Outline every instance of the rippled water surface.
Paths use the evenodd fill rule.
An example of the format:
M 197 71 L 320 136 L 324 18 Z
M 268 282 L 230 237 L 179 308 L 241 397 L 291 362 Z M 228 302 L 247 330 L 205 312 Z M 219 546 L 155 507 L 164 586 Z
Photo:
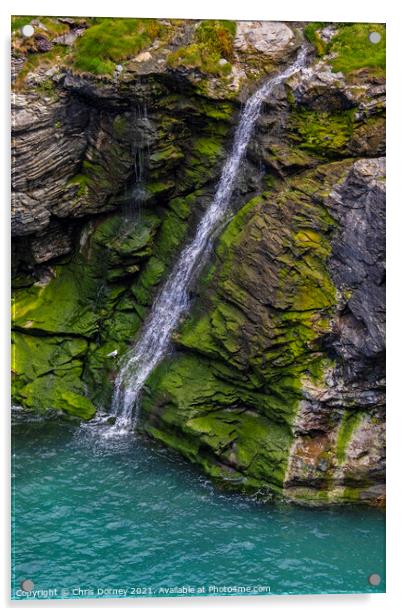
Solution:
M 21 422 L 13 427 L 13 598 L 26 599 L 27 595 L 21 589 L 21 581 L 30 579 L 34 584 L 35 597 L 123 596 L 176 594 L 211 594 L 224 585 L 223 593 L 240 594 L 239 586 L 249 586 L 248 592 L 263 594 L 381 592 L 385 590 L 385 526 L 383 512 L 364 508 L 342 508 L 319 510 L 259 503 L 252 499 L 220 492 L 196 468 L 175 454 L 147 441 L 130 437 L 103 439 L 102 428 L 83 430 L 65 423 Z M 370 587 L 367 577 L 378 572 L 383 580 L 378 587 Z

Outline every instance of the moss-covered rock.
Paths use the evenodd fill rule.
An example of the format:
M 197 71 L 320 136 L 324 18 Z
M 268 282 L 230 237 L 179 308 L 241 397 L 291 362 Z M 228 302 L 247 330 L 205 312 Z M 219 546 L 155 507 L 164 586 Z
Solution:
M 92 402 L 85 396 L 80 375 L 81 371 L 80 366 L 76 366 L 73 370 L 59 374 L 49 374 L 44 377 L 41 377 L 29 383 L 21 390 L 20 395 L 21 400 L 26 408 L 31 409 L 36 412 L 52 410 L 61 411 L 69 415 L 75 416 L 85 420 L 91 419 L 96 413 L 96 408 Z
M 278 193 L 265 193 L 246 204 L 233 218 L 220 237 L 216 250 L 216 258 L 203 278 L 196 305 L 174 338 L 181 351 L 177 358 L 165 361 L 149 379 L 144 397 L 143 428 L 158 438 L 166 431 L 168 439 L 191 439 L 189 458 L 197 460 L 206 468 L 212 464 L 213 475 L 224 480 L 229 470 L 242 475 L 244 484 L 279 490 L 283 484 L 292 437 L 292 424 L 303 395 L 302 380 L 307 375 L 318 379 L 325 355 L 320 348 L 320 340 L 330 329 L 330 321 L 336 306 L 335 289 L 327 269 L 327 260 L 331 252 L 330 235 L 335 228 L 335 223 L 324 206 L 323 200 L 334 184 L 344 176 L 351 163 L 333 163 L 294 179 Z
M 111 216 L 104 219 L 96 226 L 89 224 L 82 236 L 81 247 L 68 262 L 48 269 L 38 282 L 16 289 L 13 307 L 13 324 L 15 331 L 14 399 L 30 408 L 58 408 L 72 414 L 79 414 L 79 404 L 82 403 L 82 418 L 89 418 L 96 410 L 92 402 L 86 399 L 86 394 L 103 405 L 110 399 L 112 381 L 108 379 L 115 369 L 114 361 L 107 355 L 116 349 L 122 353 L 142 322 L 129 293 L 130 284 L 145 260 L 150 257 L 155 234 L 161 221 L 155 214 L 147 212 L 128 220 L 120 216 Z
M 53 333 L 76 334 L 86 336 L 90 336 L 94 334 L 97 328 L 97 317 L 93 307 L 96 296 L 97 285 L 83 266 L 81 276 L 76 268 L 68 265 L 55 267 L 50 273 L 50 275 L 29 287 L 16 290 L 12 307 L 13 323 L 16 328 L 29 331 L 39 331 L 47 333 Z
M 43 341 L 35 344 L 35 338 L 49 341 L 49 354 L 63 337 L 73 336 L 85 341 L 86 349 L 78 363 L 74 363 L 74 382 L 70 390 L 80 395 L 84 390 L 99 408 L 106 408 L 110 401 L 118 363 L 109 354 L 117 350 L 119 357 L 134 338 L 148 310 L 158 286 L 167 274 L 172 262 L 206 203 L 210 182 L 216 178 L 224 152 L 223 146 L 230 128 L 229 117 L 233 110 L 229 105 L 218 105 L 214 114 L 206 101 L 199 101 L 190 108 L 197 118 L 197 130 L 189 137 L 182 127 L 192 119 L 186 117 L 177 131 L 178 122 L 169 116 L 161 115 L 152 131 L 146 121 L 142 127 L 140 140 L 144 148 L 150 133 L 157 139 L 149 150 L 147 180 L 142 183 L 147 204 L 143 206 L 123 199 L 124 207 L 122 212 L 102 216 L 87 224 L 81 234 L 79 245 L 69 259 L 44 269 L 33 278 L 29 278 L 15 289 L 13 309 L 13 324 L 17 331 L 31 337 L 34 367 L 21 369 L 26 375 L 25 381 L 15 380 L 15 400 L 31 407 L 43 392 L 40 408 L 47 404 L 75 414 L 76 410 L 62 398 L 58 378 L 51 376 L 55 394 L 54 400 L 39 368 L 41 361 L 37 354 L 44 353 Z M 84 161 L 82 172 L 70 184 L 79 178 L 80 195 L 88 204 L 88 191 L 98 185 L 98 173 L 102 175 L 102 165 L 107 164 L 112 150 L 116 161 L 119 157 L 119 147 L 125 148 L 124 161 L 127 157 L 127 142 L 133 135 L 129 113 L 119 113 L 102 121 L 104 130 L 109 131 L 115 144 L 91 154 L 92 161 Z M 16 338 L 16 357 L 24 357 L 24 337 Z M 185 162 L 181 148 L 177 147 L 177 138 L 184 135 Z M 46 373 L 57 359 L 53 353 L 48 359 Z M 113 164 L 103 179 L 107 183 L 114 173 Z M 180 165 L 180 178 L 173 180 L 172 175 Z M 113 193 L 121 176 L 113 177 Z M 162 186 L 151 192 L 150 187 Z
M 193 69 L 198 69 L 207 74 L 222 76 L 230 73 L 231 69 L 230 61 L 233 60 L 233 42 L 236 31 L 236 23 L 231 21 L 204 20 L 195 26 L 193 39 L 191 43 L 176 50 L 170 53 L 167 60 L 170 67 L 183 67 Z
M 45 336 L 40 337 L 14 331 L 12 341 L 12 388 L 14 400 L 25 407 L 37 411 L 57 410 L 89 420 L 96 413 L 96 408 L 85 394 L 85 386 L 81 379 L 84 358 L 89 344 L 85 339 L 76 337 L 72 338 Z
M 295 131 L 291 136 L 291 140 L 295 143 L 300 150 L 308 152 L 316 156 L 330 159 L 356 155 L 368 155 L 377 156 L 385 153 L 385 120 L 382 109 L 378 109 L 378 114 L 368 117 L 359 117 L 356 106 L 349 109 L 330 113 L 326 111 L 312 111 L 302 107 L 293 109 L 290 119 L 290 128 Z
M 345 156 L 347 153 L 347 145 L 352 136 L 353 130 L 353 112 L 350 111 L 333 114 L 326 112 L 318 112 L 307 110 L 299 110 L 294 114 L 292 125 L 296 131 L 295 140 L 301 148 L 311 152 L 329 157 L 339 156 Z
M 344 462 L 346 458 L 346 451 L 349 444 L 351 440 L 353 432 L 354 432 L 362 418 L 361 414 L 355 411 L 356 412 L 346 412 L 341 421 L 338 432 L 336 446 L 336 454 L 337 458 L 340 463 Z

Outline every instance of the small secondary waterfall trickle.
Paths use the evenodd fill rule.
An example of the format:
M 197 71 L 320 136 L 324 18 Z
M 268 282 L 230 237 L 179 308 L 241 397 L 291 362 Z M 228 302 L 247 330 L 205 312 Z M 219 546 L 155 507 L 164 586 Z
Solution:
M 112 408 L 117 418 L 113 430 L 134 429 L 138 416 L 138 398 L 145 381 L 164 356 L 168 347 L 171 336 L 188 306 L 188 287 L 204 264 L 210 252 L 212 236 L 224 219 L 229 206 L 240 164 L 248 146 L 253 129 L 260 114 L 263 101 L 269 96 L 274 88 L 300 69 L 306 63 L 307 49 L 302 46 L 294 63 L 281 73 L 268 80 L 248 100 L 243 110 L 234 138 L 232 149 L 224 165 L 214 198 L 199 223 L 194 239 L 184 248 L 164 285 L 155 300 L 149 316 L 136 343 L 124 356 L 121 361 L 121 369 L 116 380 Z

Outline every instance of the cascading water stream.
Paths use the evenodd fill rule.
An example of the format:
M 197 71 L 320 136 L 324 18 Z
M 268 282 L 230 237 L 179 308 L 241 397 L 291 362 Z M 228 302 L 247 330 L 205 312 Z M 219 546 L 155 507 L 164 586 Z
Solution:
M 235 134 L 232 149 L 224 165 L 214 198 L 199 223 L 194 239 L 184 248 L 167 280 L 155 300 L 149 316 L 136 343 L 120 360 L 121 368 L 116 380 L 112 406 L 116 420 L 112 430 L 116 432 L 135 429 L 139 409 L 138 404 L 139 395 L 147 378 L 165 355 L 172 334 L 186 310 L 189 302 L 188 294 L 189 286 L 203 266 L 210 252 L 212 236 L 226 216 L 240 165 L 250 140 L 253 129 L 259 116 L 263 102 L 275 88 L 305 65 L 307 56 L 307 48 L 302 46 L 294 63 L 281 73 L 268 80 L 248 100 L 243 110 Z

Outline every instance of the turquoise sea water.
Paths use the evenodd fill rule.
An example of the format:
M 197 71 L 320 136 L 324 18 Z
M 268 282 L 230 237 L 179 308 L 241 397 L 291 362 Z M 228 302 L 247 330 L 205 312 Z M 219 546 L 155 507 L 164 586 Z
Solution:
M 288 594 L 385 592 L 385 521 L 382 511 L 365 508 L 310 509 L 281 504 L 262 504 L 253 499 L 220 491 L 191 464 L 149 440 L 129 437 L 103 439 L 102 428 L 83 430 L 62 422 L 21 422 L 13 427 L 13 552 L 12 597 L 16 599 L 38 598 L 121 597 L 208 594 Z M 378 573 L 383 580 L 378 587 L 369 586 L 368 575 Z M 21 590 L 21 582 L 28 579 L 35 583 L 31 593 Z

